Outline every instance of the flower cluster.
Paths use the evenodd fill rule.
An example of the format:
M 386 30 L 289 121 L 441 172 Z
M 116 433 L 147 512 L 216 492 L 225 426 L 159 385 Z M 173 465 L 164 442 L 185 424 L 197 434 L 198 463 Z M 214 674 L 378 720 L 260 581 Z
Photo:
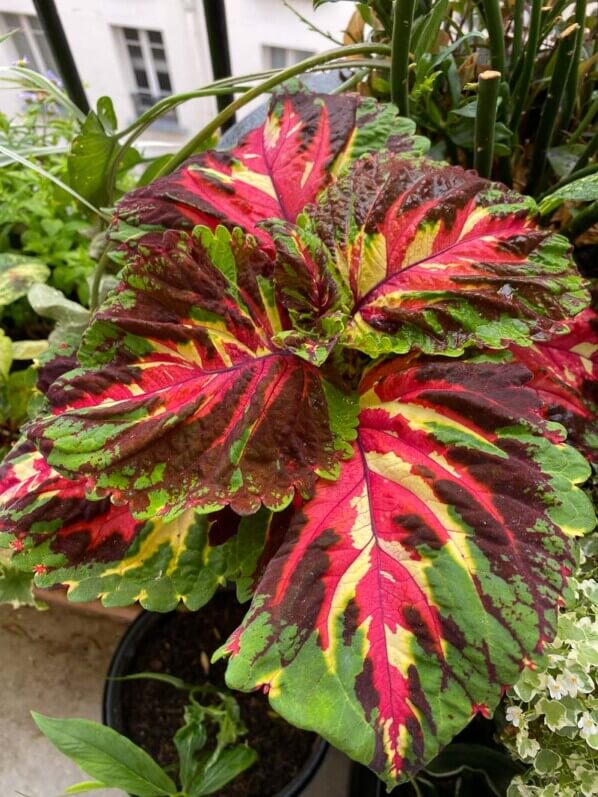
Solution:
M 595 688 L 598 677 L 598 535 L 594 534 L 580 545 L 577 575 L 571 579 L 566 598 L 566 605 L 559 618 L 558 636 L 547 648 L 543 665 L 525 669 L 518 683 L 508 694 L 505 715 L 507 722 L 502 739 L 516 756 L 531 766 L 527 773 L 514 779 L 508 793 L 509 797 L 588 797 L 598 794 L 598 699 Z

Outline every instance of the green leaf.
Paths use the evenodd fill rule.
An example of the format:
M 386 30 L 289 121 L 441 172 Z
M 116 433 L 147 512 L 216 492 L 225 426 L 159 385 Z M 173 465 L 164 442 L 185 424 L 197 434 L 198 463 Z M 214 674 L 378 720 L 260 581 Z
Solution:
M 433 777 L 444 778 L 458 775 L 465 771 L 477 772 L 483 774 L 492 793 L 500 797 L 504 794 L 505 790 L 514 776 L 521 771 L 521 767 L 509 756 L 505 754 L 481 744 L 451 743 L 425 768 L 425 772 Z
M 28 292 L 27 296 L 29 303 L 38 315 L 51 319 L 65 325 L 86 326 L 90 315 L 89 310 L 76 302 L 66 298 L 62 292 L 48 285 L 40 284 L 34 284 Z
M 105 788 L 105 784 L 95 781 L 85 781 L 73 785 L 65 789 L 63 793 L 64 795 L 68 795 L 84 793 L 90 791 L 101 789 Z
M 13 358 L 13 345 L 10 339 L 1 328 L 0 330 L 0 375 L 4 380 L 8 379 Z
M 198 776 L 199 769 L 202 763 L 196 754 L 204 748 L 208 739 L 207 732 L 204 722 L 204 712 L 202 708 L 192 704 L 188 704 L 185 709 L 185 724 L 175 733 L 174 742 L 179 758 L 179 772 L 181 785 L 185 791 L 189 791 L 193 782 Z
M 537 711 L 545 715 L 545 723 L 549 729 L 555 731 L 565 727 L 568 723 L 566 716 L 566 707 L 560 702 L 556 700 L 550 700 L 546 698 L 542 698 L 536 705 Z
M 117 140 L 112 136 L 107 134 L 101 121 L 96 113 L 91 111 L 88 115 L 80 134 L 73 139 L 68 160 L 69 181 L 72 188 L 88 201 L 98 206 L 103 206 L 109 202 L 109 191 L 106 178 L 109 171 L 109 166 L 118 146 Z M 104 105 L 103 112 L 104 118 L 108 110 Z
M 33 594 L 33 574 L 30 572 L 24 572 L 13 566 L 9 563 L 0 563 L 0 604 L 10 604 L 15 609 L 21 606 L 31 606 L 44 609 L 44 605 L 39 603 L 35 598 Z
M 96 207 L 73 188 L 65 183 L 50 172 L 44 169 L 37 164 L 24 158 L 12 149 L 0 145 L 0 154 L 7 156 L 13 161 L 18 163 L 46 178 L 73 197 L 82 204 L 89 210 L 107 222 L 110 222 L 110 217 Z
M 546 215 L 551 213 L 565 201 L 582 202 L 588 202 L 598 199 L 598 172 L 574 181 L 558 189 L 543 199 L 539 204 L 539 208 L 542 215 Z
M 223 750 L 218 759 L 210 766 L 200 773 L 189 788 L 189 797 L 202 797 L 216 792 L 252 765 L 257 759 L 256 751 L 242 744 L 235 747 Z
M 115 132 L 118 124 L 112 100 L 109 96 L 101 96 L 97 102 L 97 117 L 102 126 L 107 134 L 110 135 Z
M 177 790 L 176 785 L 161 767 L 144 751 L 128 739 L 112 729 L 92 721 L 80 719 L 60 719 L 47 717 L 32 711 L 32 717 L 40 730 L 58 750 L 75 762 L 81 769 L 110 788 L 116 788 L 133 793 L 139 797 L 158 797 L 175 794 Z
M 45 282 L 50 275 L 50 271 L 46 264 L 35 258 L 13 253 L 0 253 L 0 307 L 5 306 L 24 296 L 32 285 Z
M 569 175 L 584 150 L 583 144 L 569 144 L 548 149 L 547 156 L 550 165 L 558 178 L 562 178 Z
M 562 763 L 562 760 L 560 755 L 552 750 L 544 749 L 539 751 L 534 760 L 534 767 L 537 772 L 543 774 L 554 772 L 559 769 Z
M 120 681 L 147 680 L 152 680 L 167 684 L 178 690 L 189 692 L 194 688 L 194 684 L 189 684 L 181 679 L 171 675 L 163 673 L 149 672 L 141 672 L 119 677 L 112 678 L 111 680 Z
M 48 347 L 48 340 L 21 340 L 21 341 L 12 341 L 12 355 L 15 360 L 33 360 L 45 352 Z M 1 356 L 2 341 L 0 338 L 0 372 L 1 370 Z
M 159 156 L 150 161 L 150 162 L 141 175 L 137 184 L 139 186 L 145 186 L 152 182 L 159 173 L 163 166 L 169 161 L 172 156 L 171 153 L 166 153 Z
M 416 64 L 424 54 L 433 50 L 437 39 L 441 24 L 445 20 L 449 4 L 448 0 L 438 0 L 427 14 L 421 18 L 421 23 L 414 30 L 410 46 L 410 50 L 414 53 Z

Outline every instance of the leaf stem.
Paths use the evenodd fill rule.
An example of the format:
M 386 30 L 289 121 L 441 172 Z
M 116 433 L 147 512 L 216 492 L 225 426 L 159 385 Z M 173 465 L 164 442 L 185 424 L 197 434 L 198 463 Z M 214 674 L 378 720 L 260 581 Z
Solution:
M 393 11 L 392 47 L 390 84 L 391 90 L 391 101 L 398 107 L 400 115 L 409 116 L 409 55 L 415 4 L 415 0 L 395 0 Z
M 542 0 L 532 0 L 531 15 L 528 36 L 521 73 L 513 89 L 513 108 L 510 123 L 510 129 L 516 132 L 529 93 L 540 37 L 542 10 Z
M 573 241 L 591 227 L 598 223 L 598 201 L 595 201 L 583 209 L 573 217 L 571 221 L 561 230 L 562 234 L 567 235 L 571 241 Z
M 486 70 L 479 75 L 479 86 L 476 111 L 474 139 L 474 168 L 483 178 L 489 178 L 491 174 L 494 154 L 494 136 L 496 120 L 498 94 L 501 77 L 500 71 Z
M 341 94 L 349 90 L 360 83 L 367 75 L 369 70 L 368 69 L 364 69 L 355 73 L 341 84 L 333 89 L 330 94 L 336 95 Z
M 556 50 L 554 68 L 547 95 L 543 107 L 536 135 L 536 141 L 533 152 L 526 192 L 533 195 L 537 190 L 543 178 L 547 157 L 547 152 L 553 140 L 558 115 L 567 81 L 576 44 L 576 34 L 579 26 L 575 23 L 565 29 L 560 35 Z
M 598 95 L 591 104 L 587 112 L 571 136 L 568 141 L 569 144 L 574 143 L 580 138 L 592 121 L 598 112 Z
M 241 108 L 251 101 L 287 80 L 303 73 L 310 68 L 352 55 L 369 54 L 389 55 L 390 49 L 387 45 L 369 43 L 365 44 L 351 45 L 317 54 L 299 63 L 278 72 L 252 88 L 236 99 L 218 114 L 215 118 L 184 145 L 156 174 L 156 178 L 168 174 L 174 170 L 199 148 L 202 143 L 214 133 Z
M 598 130 L 590 140 L 576 163 L 572 171 L 576 171 L 585 167 L 591 157 L 593 157 L 598 151 Z
M 498 0 L 482 0 L 482 4 L 488 30 L 490 45 L 491 63 L 492 69 L 499 72 L 503 75 L 505 74 L 505 37 L 500 4 Z
M 89 307 L 92 312 L 98 307 L 99 301 L 99 295 L 102 278 L 109 262 L 109 258 L 108 254 L 112 247 L 110 241 L 104 249 L 94 269 L 92 283 L 90 293 Z

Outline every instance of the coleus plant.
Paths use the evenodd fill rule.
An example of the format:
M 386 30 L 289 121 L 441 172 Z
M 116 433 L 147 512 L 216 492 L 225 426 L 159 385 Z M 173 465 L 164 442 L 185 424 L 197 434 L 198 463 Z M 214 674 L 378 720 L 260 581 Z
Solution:
M 583 490 L 593 443 L 594 316 L 564 239 L 538 227 L 534 202 L 472 173 L 424 158 L 425 143 L 391 106 L 350 95 L 335 97 L 298 93 L 274 97 L 267 120 L 231 150 L 201 153 L 175 172 L 123 198 L 112 229 L 125 262 L 119 285 L 96 311 L 75 354 L 67 347 L 41 370 L 47 402 L 1 468 L 0 519 L 17 563 L 36 570 L 38 585 L 68 584 L 70 598 L 116 605 L 138 600 L 150 610 L 170 610 L 180 600 L 197 610 L 225 580 L 237 580 L 239 599 L 253 598 L 244 622 L 217 654 L 230 657 L 227 680 L 234 689 L 266 689 L 273 708 L 294 724 L 315 730 L 392 785 L 416 772 L 477 713 L 488 714 L 555 633 L 557 608 L 572 561 L 571 539 L 593 528 L 593 513 Z

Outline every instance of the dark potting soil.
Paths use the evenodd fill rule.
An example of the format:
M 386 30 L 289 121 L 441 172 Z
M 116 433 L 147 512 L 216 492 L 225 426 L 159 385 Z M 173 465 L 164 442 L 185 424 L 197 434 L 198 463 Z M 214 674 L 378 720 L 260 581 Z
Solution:
M 226 662 L 209 663 L 213 653 L 241 622 L 248 607 L 238 605 L 231 594 L 218 593 L 207 606 L 197 612 L 175 612 L 156 624 L 139 646 L 130 668 L 130 673 L 150 671 L 174 675 L 190 683 L 209 683 L 218 687 L 223 687 Z M 259 692 L 245 694 L 234 692 L 248 733 L 245 739 L 258 755 L 258 761 L 216 794 L 220 797 L 272 797 L 290 782 L 301 769 L 313 747 L 315 735 L 295 728 L 287 723 L 270 709 L 266 696 Z M 165 767 L 178 763 L 173 736 L 182 724 L 187 695 L 168 685 L 150 680 L 122 682 L 123 712 L 127 726 L 124 733 Z

